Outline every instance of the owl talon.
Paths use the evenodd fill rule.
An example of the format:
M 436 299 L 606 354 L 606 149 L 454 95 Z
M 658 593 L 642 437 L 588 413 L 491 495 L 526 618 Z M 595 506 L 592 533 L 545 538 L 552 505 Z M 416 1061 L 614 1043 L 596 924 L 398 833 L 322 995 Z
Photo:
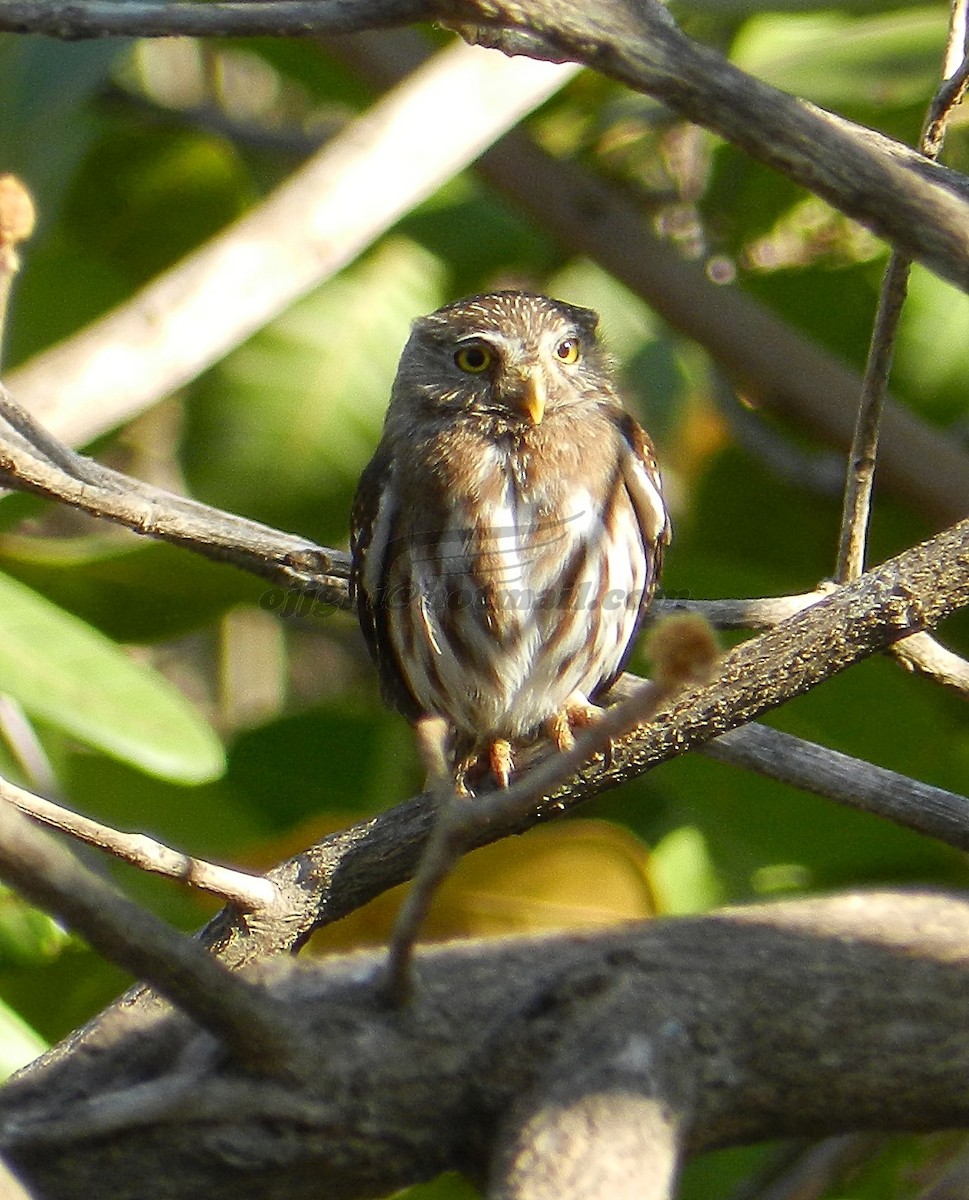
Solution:
M 497 739 L 489 746 L 489 764 L 493 775 L 500 788 L 505 789 L 509 786 L 514 764 L 512 752 L 510 743 L 505 739 Z
M 602 716 L 603 710 L 587 701 L 583 696 L 577 695 L 569 699 L 566 705 L 549 720 L 546 727 L 548 735 L 561 753 L 570 750 L 575 746 L 575 730 L 593 726 Z M 606 754 L 607 766 L 611 758 L 611 744 Z
M 500 738 L 488 743 L 484 747 L 478 746 L 463 756 L 458 758 L 454 770 L 454 791 L 461 796 L 471 796 L 475 794 L 473 785 L 480 783 L 487 788 L 489 774 L 499 788 L 505 789 L 509 786 L 514 768 L 513 748 L 508 740 Z

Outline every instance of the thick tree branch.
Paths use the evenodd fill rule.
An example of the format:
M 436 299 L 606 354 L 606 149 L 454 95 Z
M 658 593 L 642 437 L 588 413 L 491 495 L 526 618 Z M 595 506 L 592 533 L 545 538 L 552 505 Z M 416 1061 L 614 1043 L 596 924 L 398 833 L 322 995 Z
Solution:
M 130 479 L 68 449 L 33 422 L 5 393 L 0 392 L 0 482 L 32 490 L 143 532 L 232 563 L 285 587 L 305 589 L 313 601 L 346 607 L 346 555 L 251 523 Z M 245 922 L 229 909 L 213 925 L 208 938 L 232 964 L 297 947 L 320 924 L 330 922 L 411 875 L 428 832 L 433 810 L 426 797 L 413 800 L 322 843 L 271 872 L 272 885 L 280 891 L 278 905 Z M 709 747 L 715 756 L 881 815 L 962 848 L 969 848 L 966 800 L 768 730 L 740 729 Z M 691 602 L 673 601 L 658 606 L 661 613 L 688 607 L 725 626 L 773 628 L 829 594 L 824 589 L 798 596 L 764 600 Z M 585 767 L 580 777 L 539 806 L 528 822 L 553 814 L 636 775 L 675 752 L 680 725 L 674 724 L 666 750 L 624 762 L 617 756 L 608 770 L 600 763 Z M 752 689 L 764 702 L 759 712 L 787 697 L 779 693 L 768 646 L 757 641 L 733 653 L 753 655 Z M 835 615 L 830 625 L 823 621 L 817 640 L 823 654 L 834 649 L 839 622 L 850 621 L 844 593 L 830 593 Z M 951 570 L 927 583 L 936 609 L 953 583 L 952 604 L 960 603 L 959 551 Z M 655 729 L 624 737 L 616 750 L 633 756 L 655 742 Z M 521 820 L 505 820 L 475 834 L 474 845 L 523 829 Z M 788 641 L 788 661 L 811 652 Z M 886 645 L 900 632 L 886 627 L 876 644 Z M 948 534 L 944 543 L 959 545 L 959 535 Z M 818 678 L 828 669 L 820 660 Z M 748 709 L 739 721 L 756 714 Z
M 468 845 L 483 845 L 555 816 L 693 747 L 708 746 L 713 755 L 879 815 L 964 849 L 969 848 L 969 800 L 884 771 L 765 728 L 750 726 L 749 721 L 910 632 L 912 617 L 930 624 L 952 605 L 969 604 L 969 520 L 889 562 L 757 638 L 738 646 L 723 661 L 720 674 L 710 685 L 687 692 L 650 724 L 616 740 L 609 764 L 599 759 L 583 767 L 570 781 L 536 803 L 525 818 L 514 808 L 540 763 L 532 765 L 504 798 L 488 792 L 469 807 Z M 240 926 L 228 909 L 212 923 L 206 938 L 233 966 L 298 947 L 319 927 L 342 917 L 382 892 L 412 876 L 435 819 L 433 796 L 418 796 L 323 841 L 268 874 L 286 896 L 289 915 L 286 925 Z
M 111 520 L 133 531 L 194 550 L 209 559 L 231 563 L 279 586 L 298 589 L 312 586 L 315 599 L 321 603 L 346 605 L 347 555 L 326 550 L 305 539 L 286 534 L 135 480 L 76 453 L 54 438 L 16 404 L 0 384 L 0 485 L 49 497 L 100 518 Z
M 322 1182 L 332 1200 L 379 1195 L 446 1169 L 460 1169 L 485 1183 L 490 1197 L 612 1198 L 618 1164 L 604 1150 L 621 1144 L 628 1162 L 646 1162 L 628 1119 L 637 1111 L 662 1128 L 666 1164 L 701 1148 L 796 1134 L 824 1135 L 854 1129 L 920 1130 L 969 1124 L 969 1051 L 963 1031 L 969 1018 L 969 905 L 961 898 L 883 893 L 789 903 L 637 925 L 606 934 L 473 942 L 422 952 L 414 1005 L 402 1014 L 375 1006 L 373 987 L 379 956 L 357 955 L 316 966 L 282 961 L 247 978 L 267 986 L 289 1033 L 308 1047 L 301 1070 L 286 1088 L 245 1078 L 208 1053 L 190 1023 L 169 1015 L 146 1013 L 135 1026 L 120 1012 L 84 1053 L 13 1081 L 0 1094 L 0 1150 L 48 1200 L 97 1196 L 102 1200 L 225 1198 L 317 1197 Z M 598 1148 L 588 1136 L 607 1115 L 619 1115 L 620 1125 Z M 536 1192 L 534 1169 L 541 1167 L 555 1188 Z M 542 1131 L 558 1138 L 558 1154 L 549 1155 Z

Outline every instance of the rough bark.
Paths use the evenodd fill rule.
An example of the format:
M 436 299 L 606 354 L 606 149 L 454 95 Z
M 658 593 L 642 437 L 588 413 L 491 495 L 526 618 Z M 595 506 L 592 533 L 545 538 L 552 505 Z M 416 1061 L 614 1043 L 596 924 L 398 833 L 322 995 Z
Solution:
M 195 1200 L 277 1200 L 326 1195 L 334 1200 L 374 1196 L 449 1168 L 483 1179 L 494 1197 L 632 1195 L 624 1180 L 648 1170 L 672 1173 L 682 1153 L 757 1139 L 864 1129 L 924 1130 L 969 1123 L 969 901 L 942 896 L 881 893 L 753 907 L 702 917 L 630 925 L 608 935 L 550 937 L 460 944 L 423 953 L 418 960 L 419 984 L 412 1007 L 394 1012 L 373 1003 L 378 957 L 360 953 L 320 965 L 283 961 L 248 976 L 271 989 L 283 1028 L 305 1045 L 297 1078 L 256 1079 L 233 1068 L 217 1045 L 184 1018 L 159 1010 L 118 1010 L 81 1053 L 13 1082 L 0 1095 L 0 1151 L 47 1200 Z M 655 1137 L 637 1137 L 643 1118 Z

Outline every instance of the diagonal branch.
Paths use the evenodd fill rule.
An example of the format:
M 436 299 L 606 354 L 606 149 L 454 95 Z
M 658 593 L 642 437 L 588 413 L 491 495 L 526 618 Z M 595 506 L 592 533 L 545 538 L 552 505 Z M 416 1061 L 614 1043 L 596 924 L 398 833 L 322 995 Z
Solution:
M 347 556 L 182 498 L 122 475 L 68 449 L 31 420 L 6 393 L 0 390 L 0 480 L 8 486 L 31 490 L 153 536 L 235 565 L 320 602 L 346 608 Z M 428 830 L 432 806 L 419 798 L 318 845 L 275 871 L 271 883 L 283 892 L 277 910 L 289 914 L 280 923 L 262 917 L 255 937 L 228 911 L 214 926 L 213 941 L 226 940 L 226 954 L 245 958 L 292 949 L 309 935 L 316 924 L 334 919 L 411 875 Z M 862 807 L 959 847 L 969 847 L 965 800 L 769 730 L 750 727 L 710 745 L 714 756 L 845 803 Z M 769 600 L 669 602 L 658 604 L 659 614 L 689 608 L 726 627 L 772 628 L 814 605 L 831 590 Z M 534 819 L 572 805 L 649 767 L 648 759 L 635 769 L 616 773 L 617 758 L 610 769 L 589 766 L 575 782 L 556 794 L 555 803 L 538 809 Z M 478 835 L 477 845 L 522 828 L 522 823 L 505 821 Z M 640 733 L 621 742 L 632 750 L 639 744 Z M 768 696 L 771 670 L 760 672 Z M 829 597 L 841 605 L 844 597 L 834 592 Z
M 748 722 L 867 656 L 910 634 L 914 624 L 928 625 L 969 602 L 969 520 L 892 560 L 727 655 L 714 682 L 688 692 L 646 726 L 617 739 L 608 763 L 599 758 L 528 806 L 520 804 L 523 791 L 556 774 L 555 754 L 534 764 L 508 792 L 480 795 L 467 814 L 467 845 L 483 845 L 553 817 L 690 749 L 707 745 L 713 757 L 749 767 L 892 820 L 965 849 L 969 848 L 969 799 L 920 784 Z M 234 966 L 301 945 L 315 929 L 340 918 L 394 885 L 411 878 L 436 818 L 433 796 L 423 794 L 326 839 L 268 874 L 279 887 L 289 890 L 294 905 L 286 928 L 261 927 L 261 944 L 226 911 L 213 923 L 206 936 Z
M 181 881 L 213 895 L 245 912 L 269 908 L 279 901 L 278 890 L 266 878 L 191 857 L 143 834 L 134 834 L 116 830 L 36 795 L 0 778 L 0 799 L 7 801 L 38 822 L 67 834 L 77 840 L 111 854 L 135 867 Z
M 457 42 L 435 56 L 331 140 L 260 205 L 142 289 L 135 297 L 66 341 L 42 353 L 10 375 L 8 382 L 32 413 L 67 442 L 85 443 L 191 380 L 300 297 L 342 268 L 407 212 L 461 170 L 489 144 L 572 77 L 576 68 L 488 54 Z M 435 138 L 415 136 L 415 131 L 434 125 Z M 192 5 L 171 6 L 181 12 Z
M 0 799 L 0 877 L 30 900 L 59 918 L 113 963 L 150 982 L 157 991 L 225 1043 L 239 1064 L 258 1071 L 283 1070 L 293 1049 L 284 1030 L 279 1028 L 267 997 L 206 953 L 195 941 L 177 931 L 112 888 L 84 866 L 50 835 L 36 827 L 5 798 Z
M 102 36 L 107 32 L 162 36 L 203 32 L 197 23 L 208 20 L 207 34 L 314 35 L 423 20 L 451 24 L 471 40 L 532 57 L 584 63 L 632 88 L 657 98 L 681 115 L 718 134 L 820 196 L 962 288 L 969 289 L 969 227 L 965 179 L 931 163 L 911 149 L 752 79 L 712 50 L 686 38 L 659 0 L 604 0 L 593 8 L 582 0 L 385 0 L 379 8 L 369 0 L 346 0 L 297 8 L 283 0 L 270 4 L 237 3 L 121 4 L 95 0 L 78 3 L 52 3 L 48 0 L 4 0 L 0 6 L 0 29 L 71 37 Z
M 114 521 L 138 533 L 182 546 L 216 561 L 230 563 L 282 587 L 302 588 L 311 584 L 320 603 L 346 604 L 347 555 L 322 549 L 313 543 L 143 483 L 76 453 L 55 439 L 14 402 L 9 393 L 0 384 L 0 485 L 52 498 L 94 516 Z

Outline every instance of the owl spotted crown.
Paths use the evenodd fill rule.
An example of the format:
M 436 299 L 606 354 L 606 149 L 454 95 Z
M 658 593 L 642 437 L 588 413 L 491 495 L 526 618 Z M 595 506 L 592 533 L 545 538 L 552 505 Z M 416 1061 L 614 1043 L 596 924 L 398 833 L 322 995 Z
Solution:
M 499 784 L 508 784 L 516 745 L 549 735 L 561 747 L 571 743 L 573 725 L 596 719 L 596 703 L 623 668 L 658 576 L 670 530 L 652 443 L 618 398 L 607 358 L 596 338 L 596 313 L 536 294 L 506 291 L 467 297 L 416 321 L 400 361 L 380 444 L 360 483 L 351 519 L 352 591 L 364 636 L 379 672 L 386 698 L 412 721 L 443 721 L 459 784 L 483 764 Z

